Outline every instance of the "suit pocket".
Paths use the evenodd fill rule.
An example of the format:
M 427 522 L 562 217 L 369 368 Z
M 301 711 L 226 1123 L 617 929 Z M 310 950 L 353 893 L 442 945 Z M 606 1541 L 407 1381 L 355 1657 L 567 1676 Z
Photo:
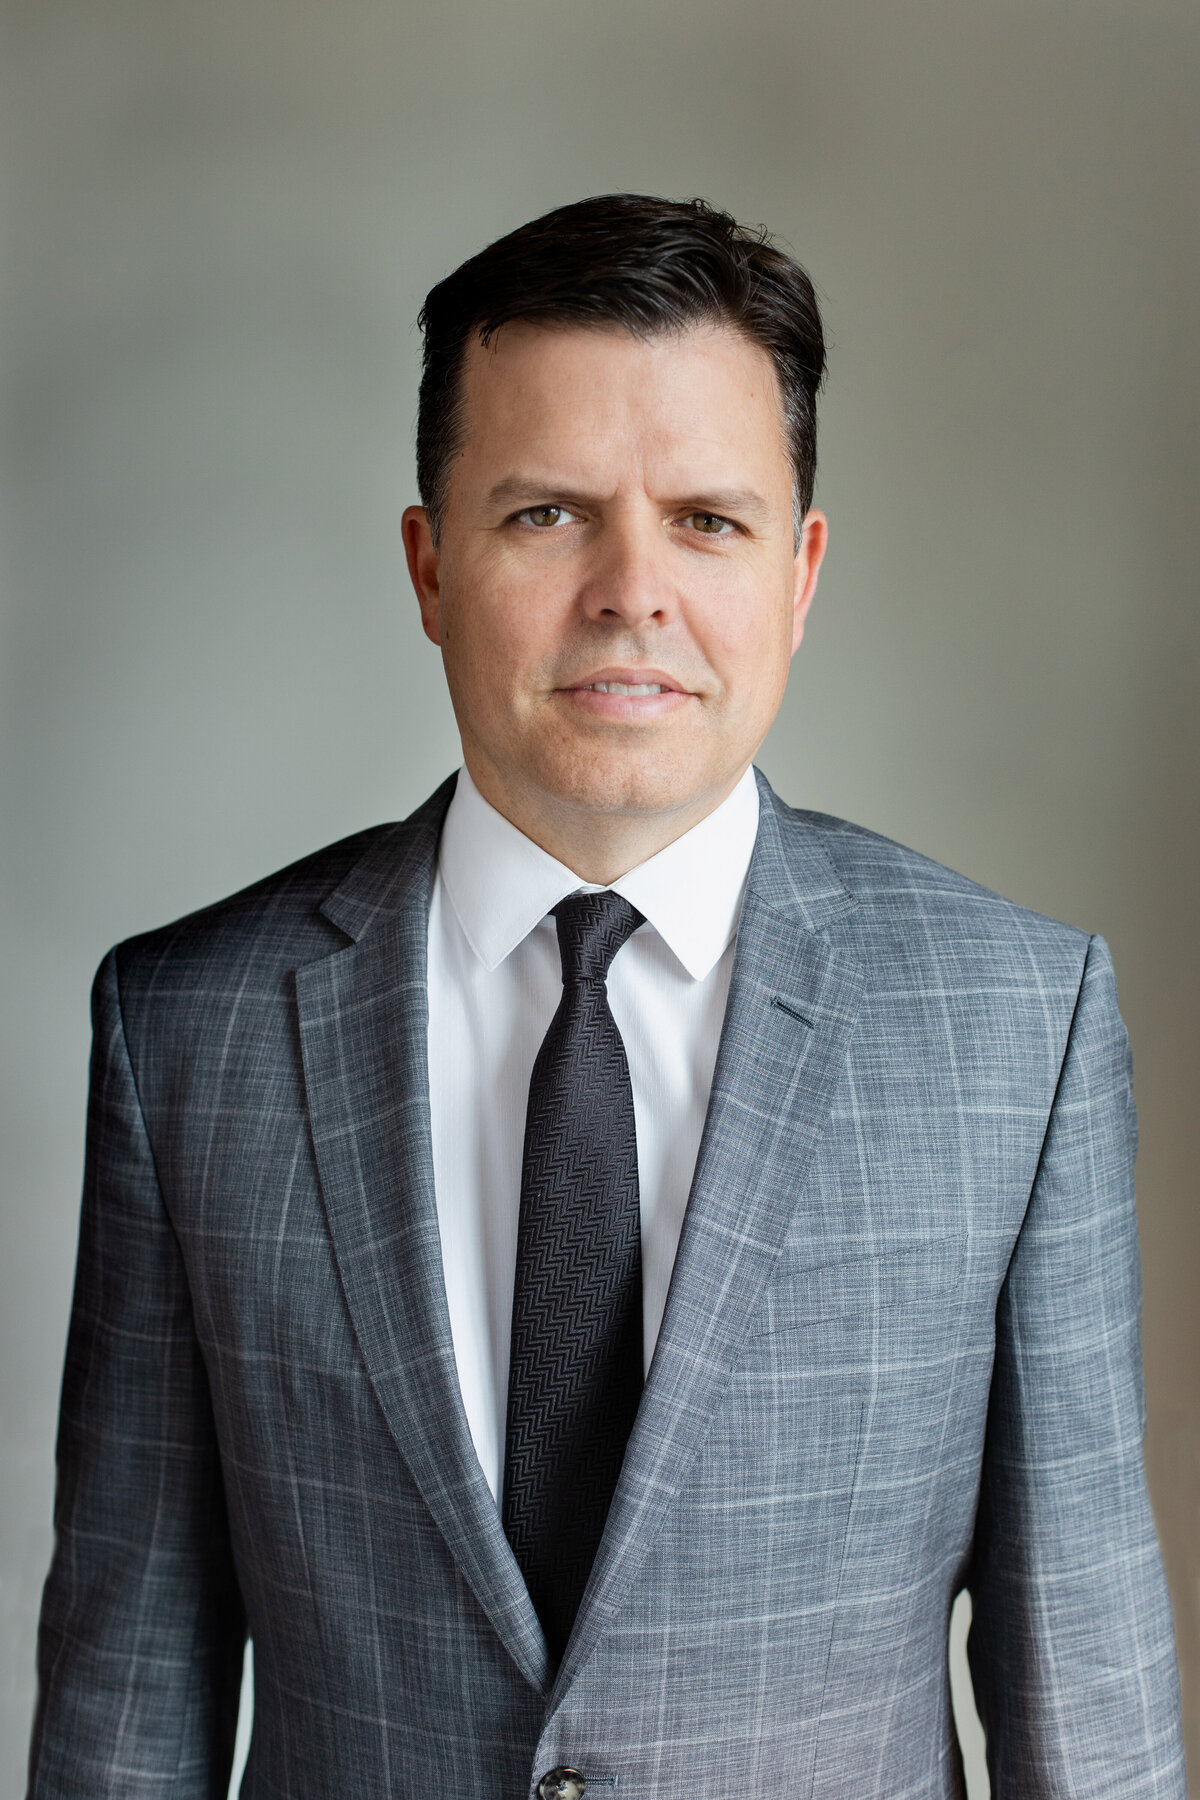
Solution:
M 963 1234 L 953 1234 L 911 1245 L 899 1245 L 885 1252 L 853 1256 L 833 1263 L 777 1269 L 762 1297 L 752 1335 L 768 1335 L 847 1316 L 901 1308 L 919 1309 L 930 1300 L 943 1301 L 960 1286 L 967 1244 Z

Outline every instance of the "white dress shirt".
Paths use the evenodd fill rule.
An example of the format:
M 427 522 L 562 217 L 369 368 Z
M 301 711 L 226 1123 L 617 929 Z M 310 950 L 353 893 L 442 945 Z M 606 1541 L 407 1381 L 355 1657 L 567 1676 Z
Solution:
M 434 1180 L 451 1330 L 463 1403 L 478 1458 L 496 1499 L 501 1494 L 511 1322 L 525 1117 L 532 1066 L 563 991 L 553 907 L 570 893 L 597 890 L 535 844 L 485 801 L 463 768 L 445 819 L 429 920 L 429 1072 Z M 757 828 L 759 803 L 753 771 L 749 769 L 725 801 L 693 829 L 612 884 L 647 920 L 619 950 L 610 967 L 607 996 L 628 1057 L 637 1136 L 643 1276 L 644 1360 L 647 1370 L 657 1340 L 705 1118 L 730 978 L 736 929 Z

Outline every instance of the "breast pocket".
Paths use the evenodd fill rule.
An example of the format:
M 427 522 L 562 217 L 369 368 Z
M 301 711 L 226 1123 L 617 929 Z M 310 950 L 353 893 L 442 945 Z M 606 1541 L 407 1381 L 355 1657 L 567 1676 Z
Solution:
M 919 1311 L 931 1303 L 944 1304 L 961 1284 L 966 1248 L 965 1235 L 953 1234 L 915 1244 L 895 1246 L 880 1252 L 851 1256 L 834 1262 L 777 1269 L 762 1297 L 752 1336 L 770 1335 L 831 1320 L 900 1309 Z

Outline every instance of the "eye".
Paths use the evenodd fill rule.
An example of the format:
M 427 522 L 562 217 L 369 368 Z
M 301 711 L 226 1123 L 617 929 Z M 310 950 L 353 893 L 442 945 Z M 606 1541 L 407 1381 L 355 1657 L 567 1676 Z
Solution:
M 565 507 L 551 503 L 543 503 L 524 509 L 515 515 L 517 521 L 528 523 L 538 529 L 546 530 L 575 517 Z
M 691 528 L 704 535 L 729 535 L 735 529 L 730 521 L 721 515 L 700 511 L 687 515 L 686 522 Z

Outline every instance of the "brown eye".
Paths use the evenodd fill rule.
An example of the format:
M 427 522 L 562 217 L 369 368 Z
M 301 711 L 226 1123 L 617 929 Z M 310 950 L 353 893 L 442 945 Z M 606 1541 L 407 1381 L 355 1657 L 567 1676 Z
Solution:
M 708 535 L 722 535 L 729 522 L 721 516 L 704 512 L 697 512 L 689 515 L 688 522 L 695 530 Z
M 526 509 L 519 516 L 537 527 L 545 528 L 555 526 L 563 516 L 564 508 L 550 504 L 545 504 Z

